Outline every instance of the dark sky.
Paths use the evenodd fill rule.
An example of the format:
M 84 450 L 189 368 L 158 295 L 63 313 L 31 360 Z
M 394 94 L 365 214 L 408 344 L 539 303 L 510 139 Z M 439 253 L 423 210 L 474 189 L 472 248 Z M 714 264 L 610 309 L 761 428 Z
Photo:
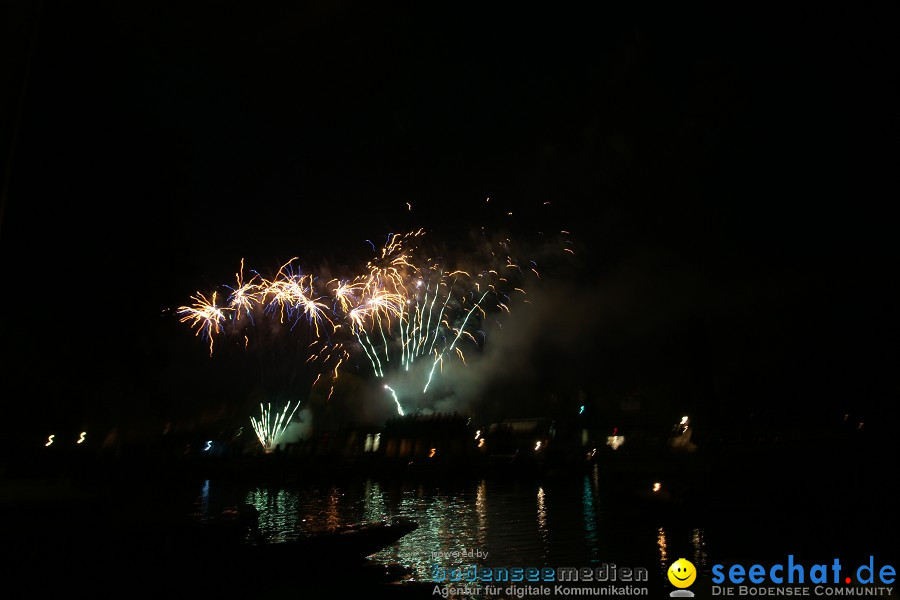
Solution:
M 229 280 L 242 257 L 263 270 L 296 256 L 341 260 L 367 256 L 368 240 L 420 225 L 444 240 L 475 224 L 501 225 L 524 235 L 546 227 L 570 229 L 582 250 L 571 311 L 586 330 L 565 343 L 573 356 L 545 362 L 547 390 L 578 372 L 580 387 L 596 397 L 656 396 L 730 415 L 762 410 L 829 418 L 842 411 L 879 416 L 897 414 L 899 341 L 896 231 L 897 45 L 893 14 L 882 7 L 738 12 L 535 9 L 420 5 L 358 6 L 334 1 L 275 7 L 228 4 L 204 8 L 135 3 L 37 5 L 22 0 L 7 7 L 2 128 L 6 186 L 0 223 L 0 265 L 3 274 L 2 397 L 13 415 L 42 415 L 62 423 L 140 415 L 158 419 L 197 395 L 222 393 L 194 370 L 206 357 L 201 343 L 164 311 Z

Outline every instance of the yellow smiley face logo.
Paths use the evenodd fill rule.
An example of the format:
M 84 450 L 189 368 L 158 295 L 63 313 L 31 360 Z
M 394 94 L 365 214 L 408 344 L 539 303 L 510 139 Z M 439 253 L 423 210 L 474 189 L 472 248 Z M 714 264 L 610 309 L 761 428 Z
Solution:
M 677 588 L 687 588 L 696 580 L 696 570 L 693 564 L 684 558 L 680 558 L 670 566 L 667 573 L 670 583 Z

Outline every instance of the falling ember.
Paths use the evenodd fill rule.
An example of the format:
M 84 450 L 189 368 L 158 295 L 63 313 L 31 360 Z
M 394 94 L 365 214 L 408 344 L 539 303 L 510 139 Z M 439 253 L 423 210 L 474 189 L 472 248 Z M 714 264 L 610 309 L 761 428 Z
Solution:
M 81 432 L 80 435 L 79 439 L 77 440 L 76 444 L 80 444 L 83 443 L 86 437 L 86 432 Z
M 435 456 L 436 452 L 436 448 L 431 448 L 430 451 L 429 458 L 433 458 Z
M 55 436 L 56 435 L 49 435 L 47 443 L 46 442 L 45 447 L 49 447 L 51 444 L 52 446 Z

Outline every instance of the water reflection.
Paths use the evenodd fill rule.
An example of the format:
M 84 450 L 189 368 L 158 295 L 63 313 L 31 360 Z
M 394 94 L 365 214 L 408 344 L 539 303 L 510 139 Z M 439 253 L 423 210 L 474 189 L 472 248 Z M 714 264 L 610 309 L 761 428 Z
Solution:
M 208 479 L 204 481 L 201 492 L 200 503 L 200 514 L 203 519 L 208 519 L 210 515 L 209 512 L 209 502 L 210 480 Z
M 292 535 L 297 533 L 300 519 L 300 505 L 297 494 L 291 493 L 284 489 L 259 488 L 249 492 L 245 498 L 246 502 L 253 505 L 259 512 L 259 530 L 273 541 L 279 541 L 289 539 Z
M 600 500 L 596 473 L 564 481 L 528 482 L 483 479 L 449 482 L 414 482 L 363 480 L 335 485 L 284 487 L 259 487 L 244 491 L 238 501 L 247 501 L 259 510 L 260 531 L 274 541 L 291 540 L 305 533 L 403 516 L 416 521 L 420 527 L 370 558 L 376 563 L 403 565 L 419 581 L 430 581 L 435 566 L 448 570 L 473 565 L 497 567 L 592 566 L 605 562 L 651 567 L 657 563 L 663 575 L 675 555 L 690 557 L 701 572 L 708 563 L 704 530 L 687 523 L 661 523 L 650 513 L 609 514 Z M 208 507 L 210 488 L 218 502 L 219 488 L 206 482 L 202 489 Z M 457 550 L 457 557 L 445 555 Z
M 363 496 L 361 500 L 365 519 L 369 521 L 377 521 L 385 519 L 388 515 L 380 483 L 366 480 Z
M 478 521 L 477 540 L 480 547 L 486 546 L 486 535 L 488 527 L 486 491 L 486 484 L 483 479 L 478 482 L 476 493 L 476 500 L 475 504 Z
M 698 528 L 687 530 L 676 528 L 674 535 L 663 527 L 659 527 L 657 535 L 658 562 L 660 575 L 665 576 L 672 561 L 680 557 L 688 558 L 701 573 L 707 572 L 710 565 L 707 554 L 707 546 L 704 529 Z
M 547 509 L 545 505 L 545 492 L 543 487 L 539 487 L 537 494 L 537 514 L 539 534 L 544 545 L 545 551 L 549 541 L 549 532 L 547 524 Z
M 660 572 L 664 574 L 667 572 L 669 566 L 668 557 L 666 535 L 665 529 L 662 527 L 658 528 L 657 544 L 659 551 Z
M 600 562 L 598 546 L 597 523 L 596 512 L 594 506 L 595 499 L 594 490 L 591 485 L 591 481 L 586 475 L 584 478 L 584 488 L 582 500 L 585 535 L 589 550 L 591 564 L 596 564 Z
M 331 491 L 326 512 L 326 519 L 327 529 L 332 530 L 337 529 L 342 524 L 339 512 L 339 507 L 340 499 L 343 495 L 336 486 Z
M 703 570 L 707 565 L 707 560 L 706 543 L 704 537 L 704 531 L 701 529 L 694 529 L 692 532 L 692 543 L 694 551 L 693 556 L 693 562 L 696 568 Z

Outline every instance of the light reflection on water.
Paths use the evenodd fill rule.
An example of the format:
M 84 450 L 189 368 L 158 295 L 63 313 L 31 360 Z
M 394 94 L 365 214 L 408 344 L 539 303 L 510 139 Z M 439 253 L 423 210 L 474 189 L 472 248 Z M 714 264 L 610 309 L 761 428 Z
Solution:
M 669 562 L 667 548 L 666 533 L 664 527 L 659 527 L 658 530 L 657 543 L 659 550 L 659 566 L 662 573 L 666 572 L 669 566 Z
M 704 538 L 705 536 L 703 529 L 695 528 L 691 534 L 691 539 L 694 551 L 693 556 L 693 563 L 696 565 L 701 565 L 706 566 L 708 561 L 707 558 L 706 543 Z
M 597 516 L 594 508 L 595 496 L 595 492 L 591 485 L 590 479 L 586 476 L 584 478 L 582 502 L 585 536 L 590 554 L 589 560 L 592 565 L 600 562 L 598 550 L 597 525 Z
M 690 557 L 700 572 L 707 571 L 707 547 L 705 531 L 691 524 L 663 526 L 652 518 L 635 520 L 632 512 L 624 516 L 606 509 L 598 492 L 596 475 L 551 482 L 496 480 L 411 482 L 363 480 L 332 485 L 303 485 L 287 487 L 259 487 L 244 491 L 233 501 L 252 503 L 259 511 L 260 530 L 273 541 L 290 540 L 306 533 L 403 516 L 418 522 L 418 528 L 370 558 L 377 563 L 400 565 L 412 572 L 414 580 L 432 581 L 435 565 L 445 570 L 472 565 L 495 567 L 594 566 L 608 561 L 623 566 L 643 566 L 663 574 L 676 555 Z M 432 552 L 472 552 L 475 556 L 433 557 Z M 215 481 L 211 491 L 207 483 L 203 496 L 215 495 Z
M 549 532 L 547 524 L 547 511 L 545 503 L 545 499 L 546 495 L 543 487 L 539 487 L 537 494 L 537 511 L 538 527 L 542 544 L 542 557 L 546 559 L 547 550 L 549 539 Z
M 270 536 L 273 541 L 289 537 L 289 533 L 297 529 L 300 502 L 298 495 L 283 489 L 258 489 L 249 492 L 245 501 L 255 506 L 259 512 L 259 522 L 260 530 Z

